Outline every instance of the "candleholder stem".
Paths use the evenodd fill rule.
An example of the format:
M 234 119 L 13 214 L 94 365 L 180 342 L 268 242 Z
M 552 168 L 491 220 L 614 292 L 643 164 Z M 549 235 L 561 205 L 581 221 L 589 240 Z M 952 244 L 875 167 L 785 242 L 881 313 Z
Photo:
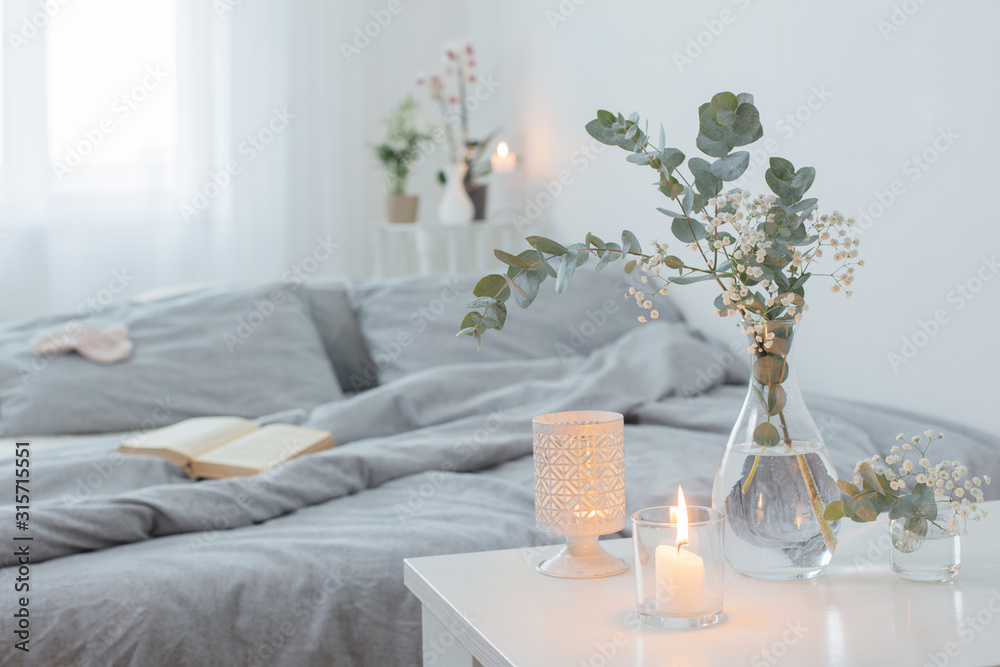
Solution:
M 550 576 L 564 578 L 597 578 L 618 575 L 630 569 L 627 562 L 608 553 L 600 544 L 597 535 L 568 536 L 566 545 L 556 554 L 537 565 L 537 571 Z

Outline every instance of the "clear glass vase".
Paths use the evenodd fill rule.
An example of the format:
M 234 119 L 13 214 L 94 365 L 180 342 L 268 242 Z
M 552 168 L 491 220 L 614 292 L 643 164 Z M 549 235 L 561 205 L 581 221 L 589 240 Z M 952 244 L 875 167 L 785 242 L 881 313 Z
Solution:
M 831 561 L 840 523 L 823 520 L 822 515 L 827 504 L 841 497 L 836 482 L 837 476 L 821 435 L 803 401 L 789 357 L 794 333 L 795 322 L 775 320 L 761 324 L 758 331 L 748 324 L 753 360 L 753 371 L 743 408 L 733 429 L 716 475 L 713 490 L 713 506 L 726 514 L 725 551 L 727 560 L 736 571 L 749 577 L 776 581 L 813 578 Z
M 956 515 L 949 501 L 938 501 L 937 506 L 937 518 L 930 520 L 914 517 L 902 517 L 890 521 L 889 528 L 891 542 L 890 561 L 892 569 L 903 579 L 920 582 L 949 582 L 961 567 L 961 555 L 960 532 L 956 524 Z

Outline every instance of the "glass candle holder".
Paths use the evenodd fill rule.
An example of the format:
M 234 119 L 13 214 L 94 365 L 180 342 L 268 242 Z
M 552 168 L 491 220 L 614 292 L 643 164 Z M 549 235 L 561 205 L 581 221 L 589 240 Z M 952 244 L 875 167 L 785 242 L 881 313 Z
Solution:
M 639 510 L 632 515 L 634 565 L 638 614 L 647 624 L 669 628 L 694 628 L 712 625 L 723 621 L 724 555 L 724 515 L 721 511 L 707 507 L 689 506 L 685 508 L 665 506 Z

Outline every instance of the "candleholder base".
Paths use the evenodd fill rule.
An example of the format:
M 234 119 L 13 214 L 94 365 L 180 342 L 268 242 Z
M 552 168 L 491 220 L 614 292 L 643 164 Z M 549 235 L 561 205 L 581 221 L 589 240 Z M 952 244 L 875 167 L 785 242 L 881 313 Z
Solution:
M 539 563 L 536 569 L 541 573 L 550 576 L 562 578 L 597 578 L 617 575 L 628 571 L 629 567 L 627 562 L 610 554 L 599 544 L 598 536 L 568 536 L 566 546 L 553 556 Z
M 642 613 L 639 614 L 642 621 L 649 625 L 669 629 L 691 629 L 707 627 L 726 621 L 728 617 L 724 612 L 686 618 L 668 617 L 657 615 Z

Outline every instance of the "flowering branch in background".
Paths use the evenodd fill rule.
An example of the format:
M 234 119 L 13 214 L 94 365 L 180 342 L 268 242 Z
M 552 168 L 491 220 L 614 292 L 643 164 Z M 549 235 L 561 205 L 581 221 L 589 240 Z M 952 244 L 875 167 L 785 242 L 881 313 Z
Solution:
M 843 499 L 826 505 L 825 517 L 830 521 L 846 516 L 857 522 L 874 521 L 881 512 L 888 510 L 890 519 L 905 518 L 907 533 L 919 536 L 926 535 L 928 522 L 938 526 L 945 533 L 958 534 L 961 519 L 961 534 L 965 533 L 965 521 L 982 519 L 987 513 L 978 505 L 985 499 L 981 486 L 991 482 L 989 475 L 970 477 L 968 468 L 955 460 L 943 460 L 933 466 L 926 454 L 933 443 L 944 438 L 943 434 L 927 430 L 921 436 L 917 435 L 907 440 L 900 433 L 897 438 L 902 444 L 893 446 L 884 460 L 877 454 L 856 464 L 853 482 L 838 481 Z M 939 503 L 948 503 L 955 514 L 942 525 L 937 524 Z
M 416 80 L 417 86 L 426 86 L 430 99 L 437 104 L 443 120 L 450 161 L 453 165 L 465 161 L 469 166 L 466 180 L 471 181 L 490 174 L 491 168 L 485 152 L 495 135 L 495 130 L 482 140 L 471 140 L 469 130 L 469 111 L 467 103 L 467 86 L 478 82 L 473 44 L 467 42 L 445 43 L 443 49 L 444 71 L 429 75 L 419 74 Z M 453 80 L 455 87 L 450 87 Z

